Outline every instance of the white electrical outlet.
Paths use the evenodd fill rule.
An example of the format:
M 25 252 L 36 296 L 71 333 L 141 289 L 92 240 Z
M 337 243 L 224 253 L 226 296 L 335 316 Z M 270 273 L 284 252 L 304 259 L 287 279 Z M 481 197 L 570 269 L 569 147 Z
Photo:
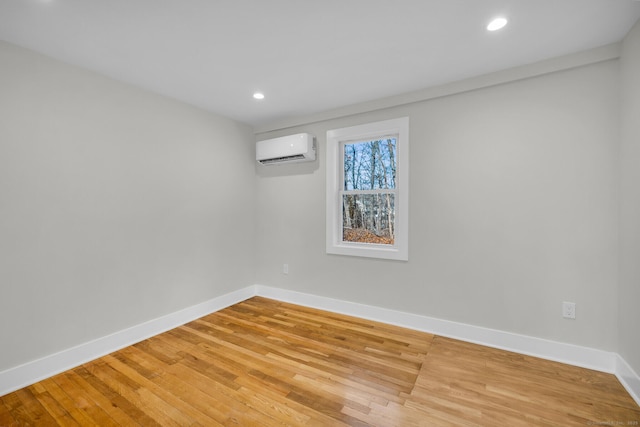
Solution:
M 285 263 L 284 265 L 283 263 L 283 274 L 289 274 L 289 265 Z
M 576 317 L 576 304 L 572 302 L 563 302 L 562 309 L 562 314 L 564 318 L 571 319 L 575 319 Z

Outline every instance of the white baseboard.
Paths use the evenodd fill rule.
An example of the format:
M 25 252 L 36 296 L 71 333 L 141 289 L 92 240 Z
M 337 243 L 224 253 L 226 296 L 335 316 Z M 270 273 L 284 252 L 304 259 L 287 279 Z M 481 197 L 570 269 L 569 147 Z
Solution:
M 256 285 L 257 295 L 278 300 L 353 316 L 366 319 L 399 326 L 478 344 L 510 351 L 614 374 L 616 365 L 616 354 L 611 352 L 548 340 L 497 330 L 419 315 L 307 294 L 286 290 Z
M 112 334 L 15 367 L 0 372 L 0 396 L 4 395 L 80 365 L 174 328 L 206 315 L 250 298 L 255 295 L 255 287 L 251 286 L 246 288 L 223 295 L 204 302 L 143 323 Z
M 254 285 L 210 300 L 112 334 L 13 368 L 0 372 L 0 396 L 27 386 L 44 379 L 181 325 L 255 296 L 259 296 L 309 307 L 399 326 L 474 343 L 609 373 L 615 374 L 636 402 L 640 405 L 640 378 L 620 355 L 616 353 L 491 329 L 356 303 L 260 285 Z
M 256 295 L 305 306 L 399 326 L 487 346 L 608 373 L 614 373 L 636 402 L 640 405 L 640 378 L 620 355 L 616 353 L 497 330 L 376 307 L 282 289 L 256 285 Z
M 625 388 L 638 404 L 640 406 L 640 377 L 628 364 L 620 355 L 616 355 L 616 369 L 615 374 Z

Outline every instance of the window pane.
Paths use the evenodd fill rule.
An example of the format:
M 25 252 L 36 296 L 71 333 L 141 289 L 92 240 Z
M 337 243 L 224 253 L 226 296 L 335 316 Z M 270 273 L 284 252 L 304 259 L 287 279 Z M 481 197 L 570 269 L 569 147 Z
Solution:
M 396 153 L 397 137 L 390 137 L 382 139 L 353 143 L 344 143 L 344 161 L 343 165 L 344 179 L 344 190 L 396 189 Z
M 350 242 L 383 244 L 394 245 L 395 219 L 395 194 L 382 194 L 355 194 L 343 195 L 342 205 L 343 215 L 343 241 Z

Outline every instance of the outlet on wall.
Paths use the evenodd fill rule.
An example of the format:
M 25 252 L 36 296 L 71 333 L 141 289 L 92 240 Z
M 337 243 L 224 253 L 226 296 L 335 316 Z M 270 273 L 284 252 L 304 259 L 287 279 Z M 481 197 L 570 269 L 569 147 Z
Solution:
M 564 318 L 571 319 L 575 319 L 576 317 L 576 304 L 572 302 L 563 302 L 562 305 L 562 314 Z
M 284 265 L 283 263 L 283 268 L 282 270 L 283 274 L 288 274 L 289 272 L 289 265 L 285 263 Z

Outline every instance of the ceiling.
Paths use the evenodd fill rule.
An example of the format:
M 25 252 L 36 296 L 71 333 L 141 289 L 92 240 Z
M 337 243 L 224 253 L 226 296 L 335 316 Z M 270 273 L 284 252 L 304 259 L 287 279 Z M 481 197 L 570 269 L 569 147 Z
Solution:
M 257 127 L 267 124 L 421 89 L 580 51 L 620 41 L 640 16 L 640 2 L 632 0 L 209 0 L 0 0 L 0 39 L 200 107 Z M 491 33 L 484 28 L 492 18 L 499 15 L 507 17 L 510 23 L 502 30 Z M 258 101 L 251 97 L 255 91 L 264 92 L 265 99 Z

